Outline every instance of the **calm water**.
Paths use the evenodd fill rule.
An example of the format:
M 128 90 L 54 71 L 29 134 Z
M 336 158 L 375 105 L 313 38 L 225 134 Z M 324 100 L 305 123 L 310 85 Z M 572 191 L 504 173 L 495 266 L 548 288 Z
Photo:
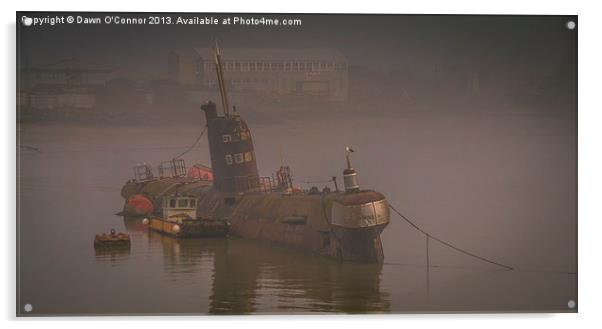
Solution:
M 283 161 L 292 166 L 294 179 L 301 187 L 311 187 L 304 181 L 322 181 L 340 173 L 344 165 L 344 146 L 351 145 L 357 151 L 353 157 L 363 187 L 382 191 L 394 205 L 428 231 L 475 252 L 518 268 L 510 272 L 473 260 L 433 243 L 430 256 L 433 264 L 427 284 L 424 237 L 395 217 L 383 234 L 385 263 L 381 265 L 342 263 L 260 242 L 234 238 L 178 241 L 145 231 L 139 220 L 115 216 L 124 203 L 119 193 L 123 182 L 130 178 L 133 164 L 145 162 L 155 165 L 186 149 L 201 129 L 197 126 L 167 127 L 104 127 L 48 125 L 21 125 L 20 132 L 21 143 L 40 150 L 20 149 L 18 312 L 27 302 L 33 306 L 33 315 L 55 314 L 306 313 L 380 313 L 456 311 L 568 311 L 567 302 L 576 299 L 576 129 L 572 117 L 485 116 L 443 116 L 291 122 L 268 126 L 250 121 L 261 175 L 271 174 Z M 96 253 L 92 244 L 94 235 L 112 228 L 132 234 L 131 251 Z M 206 140 L 185 157 L 189 165 L 197 161 L 209 164 Z

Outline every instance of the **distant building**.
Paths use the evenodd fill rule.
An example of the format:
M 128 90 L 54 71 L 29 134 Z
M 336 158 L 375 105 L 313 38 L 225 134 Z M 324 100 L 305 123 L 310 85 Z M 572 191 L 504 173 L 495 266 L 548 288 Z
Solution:
M 93 108 L 96 103 L 96 91 L 103 86 L 110 77 L 113 70 L 104 66 L 81 61 L 77 59 L 66 59 L 54 63 L 33 67 L 25 67 L 20 70 L 18 90 L 21 96 L 19 104 L 36 109 L 74 108 L 87 109 Z
M 18 99 L 19 105 L 37 109 L 59 109 L 66 108 L 91 109 L 101 105 L 108 108 L 123 107 L 134 107 L 143 104 L 152 104 L 153 96 L 148 87 L 154 77 L 146 73 L 128 69 L 118 69 L 79 59 L 65 59 L 52 63 L 38 66 L 22 68 L 19 73 Z
M 89 109 L 94 107 L 96 103 L 96 97 L 94 91 L 88 87 L 76 87 L 58 86 L 46 84 L 40 84 L 33 88 L 28 95 L 27 105 L 34 109 L 47 109 L 70 108 Z
M 49 64 L 33 67 L 27 67 L 22 69 L 20 73 L 20 78 L 21 88 L 27 89 L 39 84 L 48 85 L 74 85 L 78 86 L 87 85 L 104 85 L 107 80 L 111 77 L 112 69 L 108 67 L 96 64 L 84 62 L 77 59 L 67 59 Z
M 226 48 L 222 51 L 222 62 L 227 86 L 231 92 L 257 92 L 267 94 L 275 97 L 282 96 L 309 96 L 338 101 L 345 101 L 348 96 L 348 64 L 346 59 L 337 49 L 322 48 L 286 49 L 282 48 Z M 191 48 L 184 50 L 173 50 L 169 56 L 169 79 L 185 86 L 194 86 L 210 90 L 218 89 L 215 71 L 215 62 L 212 48 Z

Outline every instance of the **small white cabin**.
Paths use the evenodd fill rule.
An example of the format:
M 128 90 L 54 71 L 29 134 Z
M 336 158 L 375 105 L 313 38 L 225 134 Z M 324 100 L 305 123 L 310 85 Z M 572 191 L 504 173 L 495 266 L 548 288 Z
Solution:
M 172 222 L 176 222 L 181 223 L 183 219 L 197 219 L 197 199 L 192 197 L 182 197 L 170 196 L 163 198 L 163 214 L 164 220 Z

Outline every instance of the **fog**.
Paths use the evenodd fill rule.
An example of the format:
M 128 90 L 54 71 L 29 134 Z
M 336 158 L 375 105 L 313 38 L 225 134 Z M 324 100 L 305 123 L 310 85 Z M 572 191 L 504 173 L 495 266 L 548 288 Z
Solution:
M 320 277 L 303 276 L 303 298 L 287 295 L 292 273 L 283 273 L 289 251 L 276 251 L 274 264 L 257 256 L 257 263 L 270 265 L 224 283 L 254 281 L 252 305 L 237 305 L 250 312 L 277 312 L 274 306 L 290 297 L 291 304 L 282 306 L 282 312 L 365 312 L 535 310 L 565 311 L 568 299 L 576 299 L 577 243 L 577 174 L 576 35 L 564 27 L 567 17 L 295 15 L 304 18 L 304 27 L 294 29 L 190 27 L 104 26 L 19 29 L 19 58 L 22 65 L 34 65 L 72 56 L 166 74 L 166 54 L 175 47 L 206 46 L 215 35 L 230 47 L 337 47 L 349 60 L 349 99 L 343 102 L 309 101 L 232 100 L 251 128 L 260 175 L 270 175 L 282 164 L 291 166 L 294 184 L 303 188 L 322 187 L 331 176 L 341 177 L 345 164 L 345 145 L 355 149 L 352 159 L 362 187 L 383 193 L 390 203 L 427 232 L 477 254 L 514 267 L 515 271 L 503 271 L 431 241 L 431 276 L 428 294 L 425 286 L 425 237 L 392 213 L 391 223 L 382 234 L 385 262 L 381 269 L 369 268 L 365 275 L 376 284 L 364 296 L 374 304 L 346 305 L 340 303 L 364 298 L 339 294 L 358 285 L 357 278 L 347 278 L 344 265 L 324 265 L 299 255 L 299 268 L 330 268 L 328 297 L 313 295 Z M 139 233 L 114 214 L 122 208 L 120 188 L 131 176 L 133 164 L 145 162 L 155 166 L 188 148 L 204 127 L 204 117 L 196 103 L 179 103 L 173 106 L 107 107 L 88 112 L 44 114 L 22 110 L 19 128 L 19 229 L 21 301 L 34 300 L 41 314 L 180 312 L 218 313 L 208 298 L 222 287 L 211 271 L 217 271 L 222 245 L 177 245 Z M 94 258 L 91 237 L 111 227 L 130 230 L 138 240 L 126 258 Z M 491 73 L 476 93 L 447 76 L 433 80 L 420 72 L 443 62 Z M 194 267 L 188 272 L 172 274 L 171 249 L 202 250 L 202 257 L 182 261 Z M 184 157 L 189 166 L 197 162 L 211 164 L 205 138 Z M 112 306 L 103 286 L 133 289 L 126 299 L 136 307 L 121 302 Z M 158 297 L 173 287 L 183 299 L 173 302 L 181 308 L 165 306 Z M 200 298 L 186 290 L 188 280 L 194 281 Z M 101 296 L 102 306 L 77 300 Z M 87 293 L 63 289 L 67 282 Z M 252 247 L 254 255 L 270 254 L 259 247 Z M 335 283 L 340 279 L 349 284 L 343 289 Z M 188 303 L 198 298 L 204 301 L 193 307 Z M 139 276 L 141 282 L 125 285 Z M 143 283 L 155 287 L 146 292 Z

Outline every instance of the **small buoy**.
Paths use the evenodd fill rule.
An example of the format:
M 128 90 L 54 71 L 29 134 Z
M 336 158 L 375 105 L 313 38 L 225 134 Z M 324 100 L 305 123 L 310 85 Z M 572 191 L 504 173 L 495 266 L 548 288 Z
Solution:
M 148 218 L 144 218 L 142 221 L 143 226 L 144 225 L 148 225 L 149 224 L 149 220 Z
M 173 224 L 172 231 L 175 233 L 179 233 L 180 231 L 180 226 L 176 224 L 174 226 Z

